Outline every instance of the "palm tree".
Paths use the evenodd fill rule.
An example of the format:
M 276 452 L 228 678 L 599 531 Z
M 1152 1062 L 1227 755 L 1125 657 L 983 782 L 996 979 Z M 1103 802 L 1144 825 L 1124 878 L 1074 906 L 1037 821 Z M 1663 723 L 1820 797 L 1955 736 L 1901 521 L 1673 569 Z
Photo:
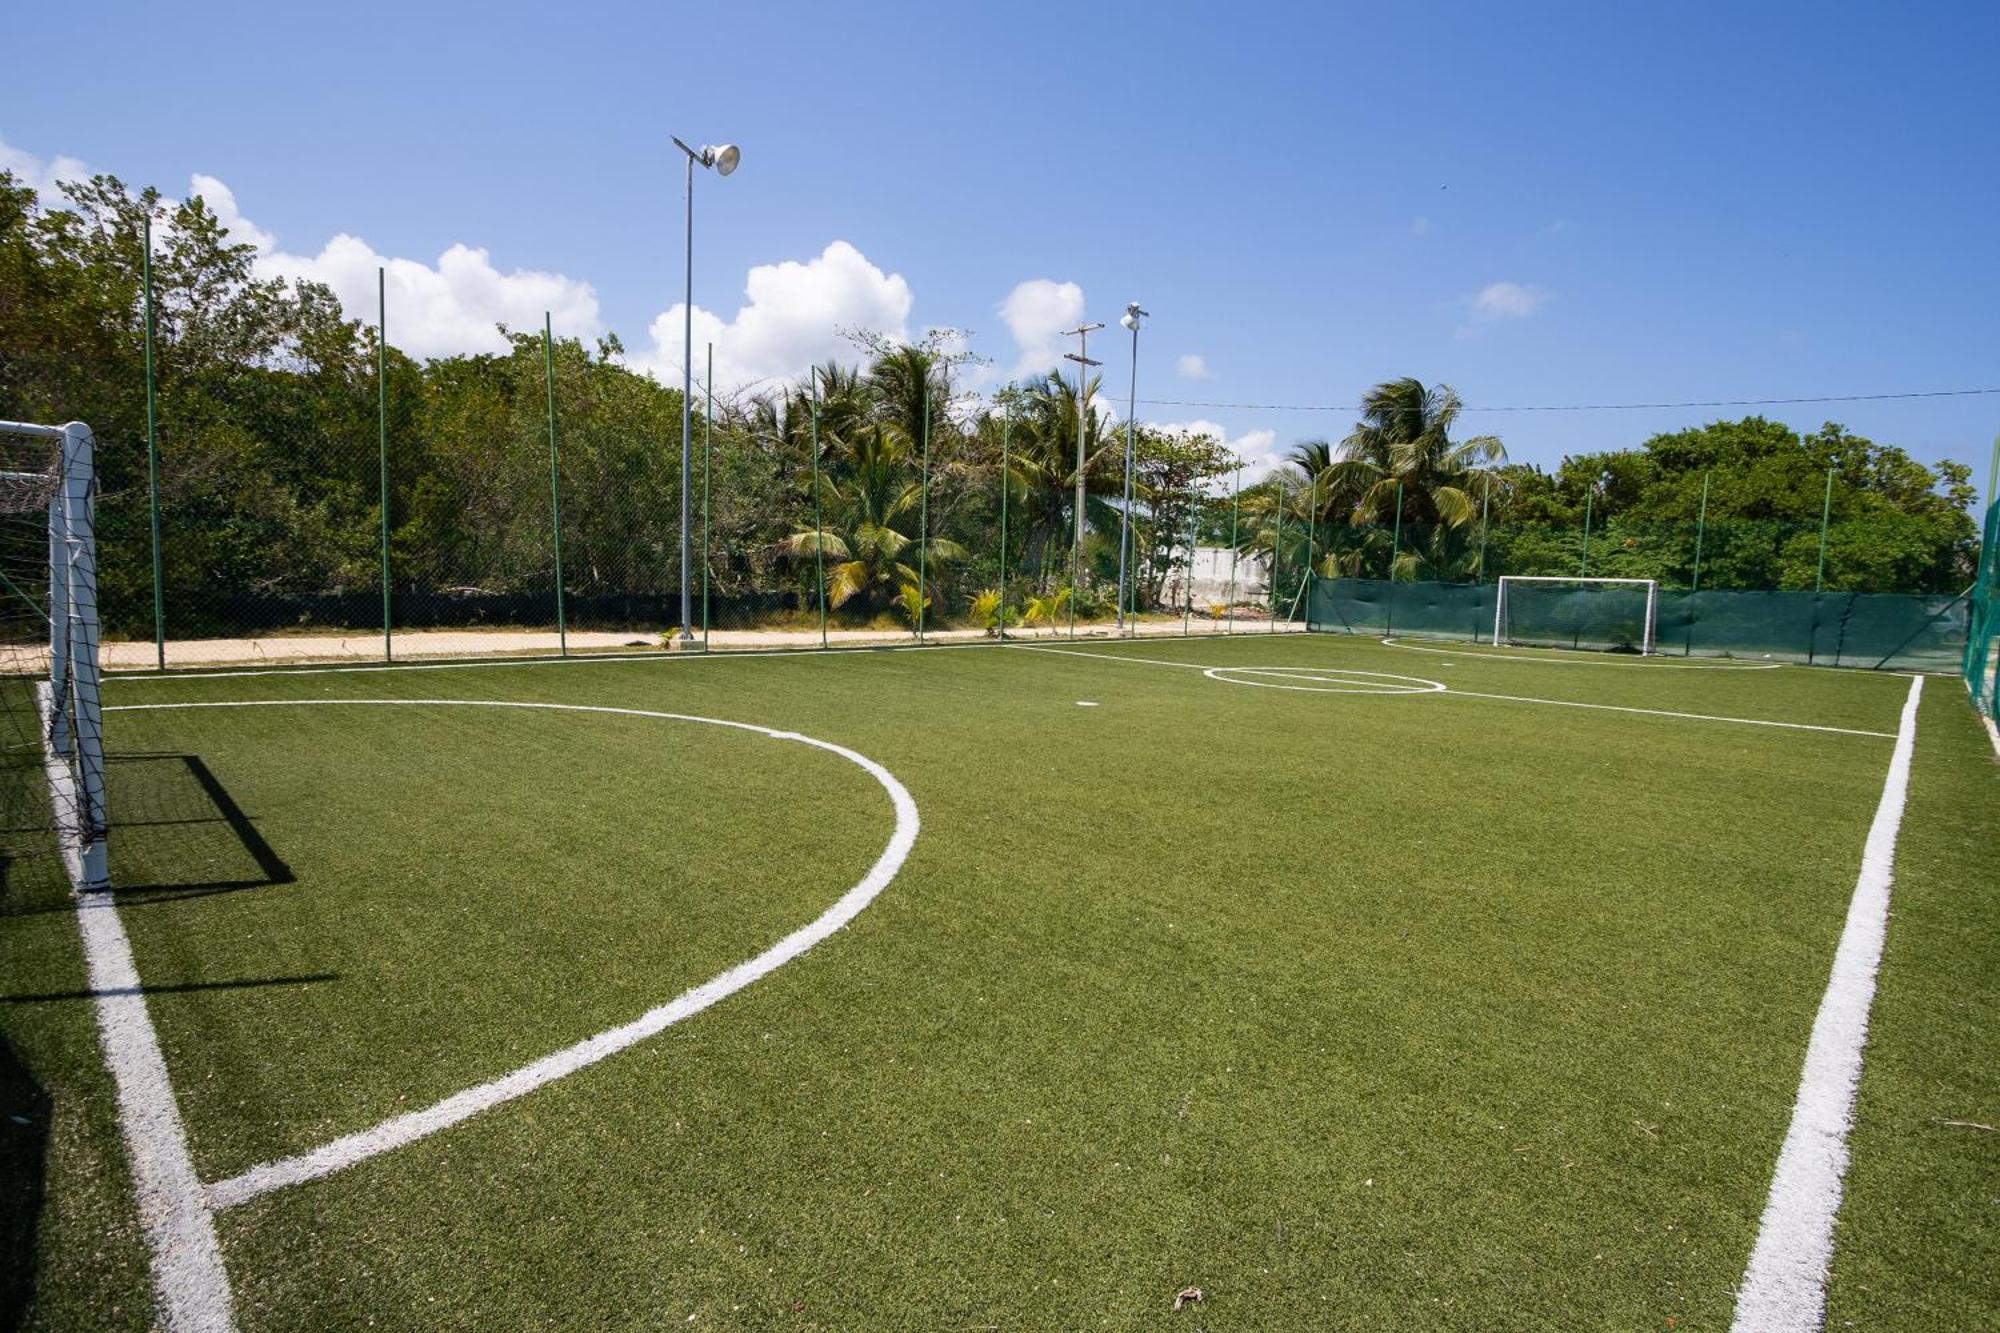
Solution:
M 1057 373 L 1030 379 L 1015 399 L 1007 482 L 1026 542 L 1021 569 L 1032 572 L 1038 587 L 1047 588 L 1056 554 L 1068 552 L 1074 541 L 1078 416 L 1075 390 Z M 1122 494 L 1122 474 L 1113 461 L 1122 458 L 1122 440 L 1107 438 L 1100 415 L 1091 401 L 1100 388 L 1097 379 L 1084 382 L 1084 441 L 1085 525 L 1097 533 L 1116 529 L 1118 513 L 1110 498 Z
M 1329 560 L 1351 574 L 1373 565 L 1387 552 L 1378 530 L 1403 529 L 1390 577 L 1445 577 L 1460 571 L 1470 529 L 1479 516 L 1485 488 L 1500 480 L 1495 469 L 1507 459 L 1500 439 L 1489 434 L 1454 442 L 1449 434 L 1461 411 L 1460 399 L 1448 385 L 1428 386 L 1408 377 L 1376 385 L 1362 400 L 1362 418 L 1329 462 L 1310 473 L 1314 507 L 1345 508 L 1352 523 L 1378 529 L 1346 552 L 1335 552 Z M 1295 462 L 1307 464 L 1303 455 L 1325 447 L 1308 445 L 1294 455 Z
M 936 591 L 939 566 L 964 559 L 967 552 L 958 543 L 932 535 L 926 543 L 910 533 L 919 526 L 922 497 L 920 480 L 912 476 L 913 452 L 908 438 L 894 425 L 872 422 L 853 428 L 839 445 L 832 478 L 823 481 L 824 520 L 818 527 L 807 523 L 777 545 L 780 553 L 791 558 L 826 557 L 827 604 L 837 608 L 854 601 L 869 611 L 886 607 L 911 592 L 929 600 Z M 927 563 L 931 577 L 923 579 L 919 568 Z

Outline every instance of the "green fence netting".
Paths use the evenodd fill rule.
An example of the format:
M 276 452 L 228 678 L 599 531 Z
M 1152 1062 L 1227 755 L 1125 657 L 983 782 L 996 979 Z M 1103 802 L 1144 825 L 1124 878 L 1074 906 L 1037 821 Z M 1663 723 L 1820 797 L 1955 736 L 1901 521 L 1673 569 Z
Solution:
M 2000 717 L 2000 501 L 1994 502 L 1985 514 L 1978 578 L 1968 598 L 1968 631 L 1963 649 L 1962 670 L 1974 703 L 1989 717 Z
M 1968 595 L 1708 590 L 1697 592 L 1660 590 L 1656 623 L 1656 651 L 1664 655 L 1733 657 L 1849 667 L 1950 670 L 1968 659 Z M 1493 637 L 1495 586 L 1343 577 L 1314 579 L 1307 626 L 1316 631 L 1390 637 L 1415 637 L 1490 643 Z M 1584 638 L 1583 625 L 1607 625 L 1629 617 L 1633 598 L 1629 588 L 1564 587 L 1558 609 L 1524 635 L 1512 611 L 1508 640 L 1577 647 L 1627 646 Z M 1989 641 L 2000 627 L 1989 609 L 1985 632 Z M 1588 604 L 1599 599 L 1607 606 L 1592 612 Z

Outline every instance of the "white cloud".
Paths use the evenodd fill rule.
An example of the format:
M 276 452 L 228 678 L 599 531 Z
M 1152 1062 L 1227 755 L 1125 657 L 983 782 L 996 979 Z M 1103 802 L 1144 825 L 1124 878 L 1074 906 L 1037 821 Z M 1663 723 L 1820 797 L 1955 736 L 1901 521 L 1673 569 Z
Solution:
M 844 330 L 866 331 L 896 342 L 909 342 L 907 322 L 914 300 L 908 283 L 900 274 L 885 274 L 849 242 L 836 240 L 810 261 L 757 265 L 749 271 L 744 291 L 748 301 L 730 321 L 697 305 L 692 312 L 692 340 L 699 360 L 703 343 L 715 343 L 718 384 L 740 388 L 766 378 L 800 376 L 813 364 L 831 358 L 854 359 L 857 350 L 843 335 Z M 654 319 L 649 329 L 651 347 L 632 364 L 667 382 L 677 381 L 682 361 L 684 306 L 678 303 Z
M 1532 314 L 1548 300 L 1548 294 L 1541 289 L 1509 281 L 1497 281 L 1483 288 L 1473 299 L 1472 305 L 1475 313 L 1485 319 L 1524 318 Z
M 0 169 L 13 173 L 19 181 L 35 191 L 45 205 L 55 205 L 62 200 L 58 186 L 61 181 L 87 179 L 91 173 L 87 166 L 78 159 L 62 156 L 46 161 L 10 145 L 4 138 L 0 138 Z
M 1013 337 L 1020 352 L 1011 375 L 1016 378 L 1041 373 L 1061 365 L 1061 356 L 1068 348 L 1060 333 L 1084 322 L 1084 295 L 1077 283 L 1038 278 L 1020 282 L 999 305 L 997 310 Z
M 1176 363 L 1176 373 L 1181 379 L 1196 380 L 1205 380 L 1213 377 L 1203 355 L 1191 353 L 1180 355 Z
M 1430 232 L 1432 225 L 1430 219 L 1424 215 L 1413 218 L 1410 227 L 1410 234 L 1418 238 L 1426 235 Z
M 1211 436 L 1243 462 L 1243 484 L 1248 485 L 1255 483 L 1280 462 L 1276 431 L 1260 427 L 1234 436 L 1221 424 L 1206 418 L 1186 421 L 1145 423 L 1155 430 Z M 1215 489 L 1225 493 L 1234 485 L 1234 476 L 1219 480 Z

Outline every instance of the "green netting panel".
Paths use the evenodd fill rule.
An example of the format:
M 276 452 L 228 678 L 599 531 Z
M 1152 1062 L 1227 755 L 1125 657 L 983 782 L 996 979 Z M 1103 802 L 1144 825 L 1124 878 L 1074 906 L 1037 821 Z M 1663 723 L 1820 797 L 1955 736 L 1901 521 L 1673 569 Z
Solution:
M 1499 635 L 1504 642 L 1529 646 L 1610 650 L 1638 652 L 1645 647 L 1649 588 L 1641 584 L 1577 584 L 1510 581 L 1507 585 Z
M 1489 585 L 1391 581 L 1380 578 L 1315 578 L 1310 602 L 1309 629 L 1376 636 L 1395 635 L 1481 641 L 1491 636 L 1493 588 Z
M 1952 670 L 1963 664 L 1970 684 L 1990 709 L 2000 684 L 2000 586 L 1992 586 L 1984 603 L 1966 596 L 1713 590 L 1696 593 L 1663 591 L 1658 594 L 1655 651 L 1672 656 L 1716 656 L 1862 668 Z M 1481 642 L 1491 641 L 1495 585 L 1397 582 L 1362 578 L 1315 578 L 1310 604 L 1311 630 L 1374 636 L 1406 636 Z M 1637 585 L 1509 584 L 1509 642 L 1533 646 L 1635 651 L 1642 641 L 1645 588 Z
M 1975 704 L 1990 717 L 2000 717 L 2000 501 L 1990 505 L 1985 517 L 1978 577 L 1968 597 L 1966 641 L 1962 650 L 1961 668 Z

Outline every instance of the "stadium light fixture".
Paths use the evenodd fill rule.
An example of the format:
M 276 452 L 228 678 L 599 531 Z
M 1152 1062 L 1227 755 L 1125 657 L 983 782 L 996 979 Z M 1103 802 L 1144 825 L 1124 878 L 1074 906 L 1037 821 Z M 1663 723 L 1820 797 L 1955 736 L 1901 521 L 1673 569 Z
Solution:
M 681 451 L 680 582 L 681 642 L 690 643 L 695 639 L 692 630 L 691 576 L 692 552 L 690 516 L 692 456 L 691 452 L 692 286 L 693 169 L 697 163 L 726 178 L 740 164 L 741 150 L 733 144 L 695 148 L 673 135 L 672 142 L 686 155 L 684 331 L 683 346 L 683 399 Z

